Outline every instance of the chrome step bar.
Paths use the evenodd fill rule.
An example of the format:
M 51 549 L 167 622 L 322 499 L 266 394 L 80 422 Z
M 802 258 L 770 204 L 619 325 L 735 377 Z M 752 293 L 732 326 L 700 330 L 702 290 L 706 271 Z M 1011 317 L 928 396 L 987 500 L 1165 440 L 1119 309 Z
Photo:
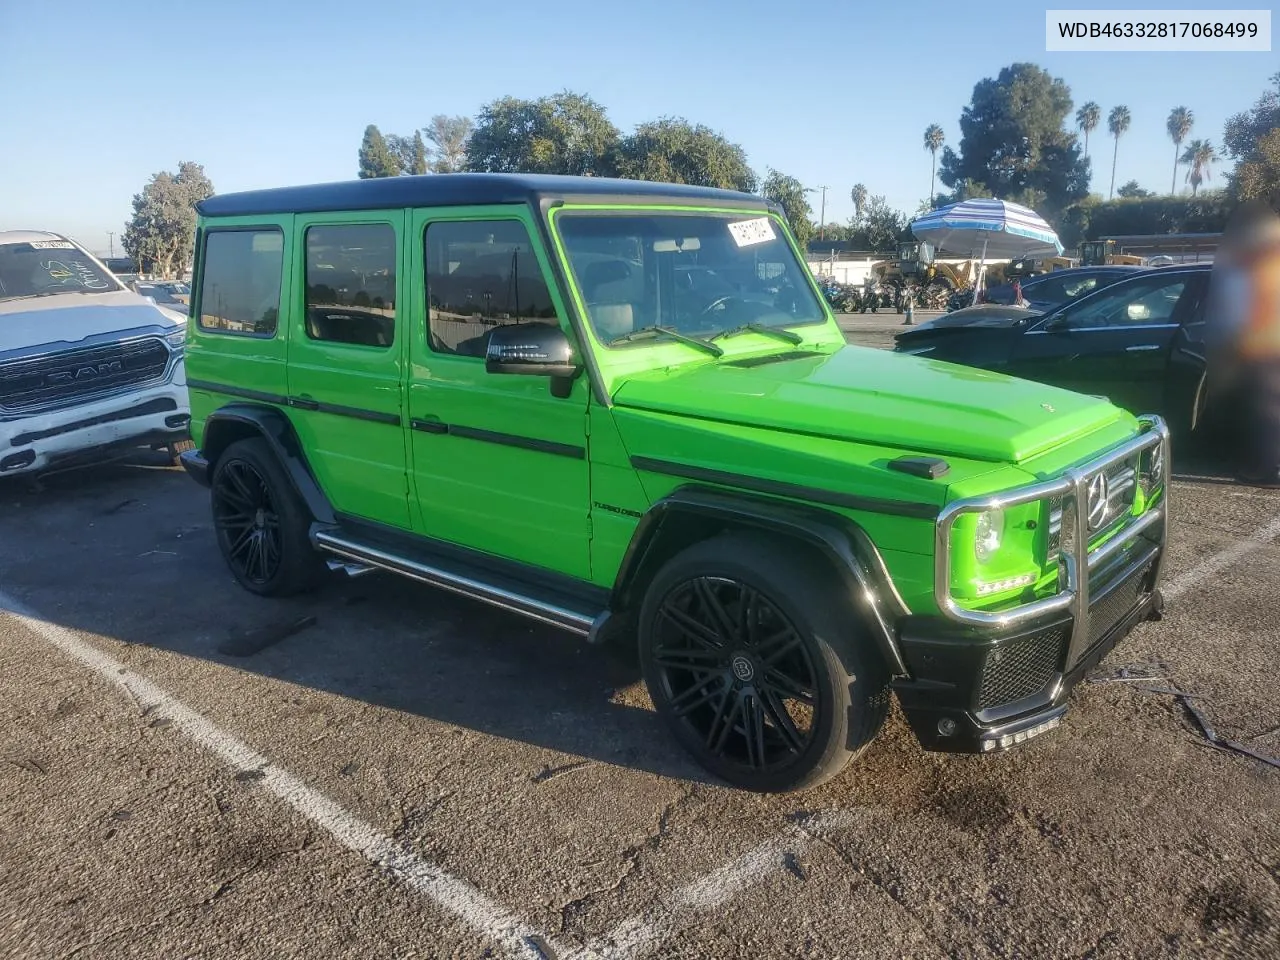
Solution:
M 312 531 L 312 540 L 316 547 L 356 565 L 382 569 L 554 626 L 595 641 L 608 616 L 607 609 L 595 617 L 555 604 L 525 595 L 432 565 L 390 553 L 331 531 L 322 529 Z

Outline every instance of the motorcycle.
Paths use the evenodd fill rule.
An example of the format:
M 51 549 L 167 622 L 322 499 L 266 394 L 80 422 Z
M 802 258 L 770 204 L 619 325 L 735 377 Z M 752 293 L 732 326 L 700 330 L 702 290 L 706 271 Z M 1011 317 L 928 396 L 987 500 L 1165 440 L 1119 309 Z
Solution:
M 859 312 L 866 313 L 868 309 L 874 314 L 883 305 L 884 291 L 882 285 L 877 282 L 865 283 L 861 289 L 860 306 Z

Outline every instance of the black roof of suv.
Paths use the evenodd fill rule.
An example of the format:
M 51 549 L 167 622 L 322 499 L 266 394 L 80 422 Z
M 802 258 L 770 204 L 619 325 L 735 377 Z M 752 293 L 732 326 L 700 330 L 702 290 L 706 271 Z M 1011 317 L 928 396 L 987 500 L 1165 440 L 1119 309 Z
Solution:
M 743 192 L 689 185 L 607 178 L 525 174 L 459 173 L 376 178 L 214 195 L 196 205 L 203 216 L 229 216 L 372 209 L 516 203 L 538 204 L 545 200 L 567 200 L 581 198 L 633 199 L 646 202 L 673 201 L 709 201 L 725 206 L 761 210 L 774 206 L 762 197 Z

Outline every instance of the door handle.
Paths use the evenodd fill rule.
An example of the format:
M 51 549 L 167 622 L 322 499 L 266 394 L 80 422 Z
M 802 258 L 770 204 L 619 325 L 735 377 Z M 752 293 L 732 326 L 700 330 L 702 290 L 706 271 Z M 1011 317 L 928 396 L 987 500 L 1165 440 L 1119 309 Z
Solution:
M 299 409 L 305 410 L 314 411 L 319 409 L 319 402 L 306 395 L 302 395 L 297 397 L 291 397 L 287 400 L 289 405 Z
M 1143 344 L 1141 345 L 1134 345 L 1126 347 L 1126 352 L 1136 352 L 1157 350 L 1160 349 L 1160 345 L 1156 344 Z

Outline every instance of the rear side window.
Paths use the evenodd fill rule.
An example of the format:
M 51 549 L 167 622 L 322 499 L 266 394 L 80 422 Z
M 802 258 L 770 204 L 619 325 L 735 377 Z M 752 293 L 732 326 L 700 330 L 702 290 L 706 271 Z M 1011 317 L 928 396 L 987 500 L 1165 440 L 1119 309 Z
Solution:
M 276 227 L 246 230 L 212 230 L 205 234 L 201 277 L 198 321 L 201 328 L 212 332 L 267 337 L 275 335 L 278 324 L 283 256 L 283 233 Z
M 344 224 L 308 227 L 306 233 L 306 331 L 309 339 L 374 347 L 391 347 L 395 336 L 397 237 L 391 224 Z
M 493 220 L 489 221 L 446 221 L 429 224 L 425 232 L 426 280 L 430 349 L 439 353 L 476 357 L 484 357 L 489 334 L 496 326 L 531 322 L 558 325 L 557 315 L 525 225 L 518 220 Z

